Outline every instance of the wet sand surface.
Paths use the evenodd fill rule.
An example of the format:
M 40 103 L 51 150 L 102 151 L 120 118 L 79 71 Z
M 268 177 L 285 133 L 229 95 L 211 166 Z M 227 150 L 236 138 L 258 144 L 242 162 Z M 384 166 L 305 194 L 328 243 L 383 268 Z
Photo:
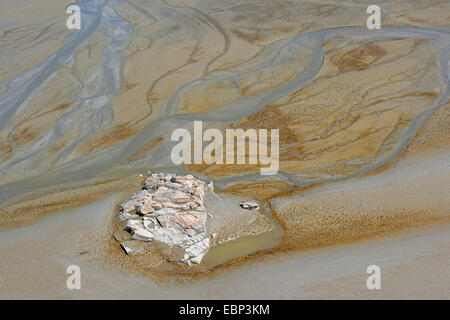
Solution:
M 92 217 L 92 209 L 105 209 L 105 202 L 86 208 L 85 213 L 80 210 L 45 219 L 30 232 L 28 228 L 15 230 L 15 234 L 1 233 L 1 266 L 3 278 L 0 293 L 1 299 L 79 299 L 83 298 L 114 299 L 296 299 L 321 299 L 325 298 L 340 299 L 369 299 L 380 298 L 407 299 L 411 298 L 428 299 L 447 299 L 450 282 L 448 253 L 450 248 L 450 230 L 448 225 L 430 228 L 400 236 L 315 251 L 296 256 L 275 256 L 260 263 L 242 266 L 208 279 L 202 279 L 181 285 L 159 284 L 146 277 L 133 273 L 115 271 L 91 261 L 93 252 L 89 250 L 93 237 L 85 227 L 84 219 L 89 215 L 94 226 L 101 227 L 103 217 Z M 67 278 L 66 267 L 72 264 L 78 264 L 82 271 L 82 289 L 70 291 L 64 286 Z M 365 269 L 373 263 L 381 267 L 381 290 L 367 290 Z M 64 232 L 71 222 L 72 236 L 68 237 Z M 69 241 L 81 236 L 84 240 L 88 237 L 91 241 Z
M 127 263 L 120 269 L 121 260 L 130 258 L 120 251 L 116 266 L 107 261 L 99 261 L 98 257 L 104 255 L 104 241 L 111 233 L 110 219 L 117 213 L 114 207 L 121 195 L 115 194 L 95 203 L 45 218 L 31 225 L 0 233 L 0 247 L 2 276 L 0 294 L 1 298 L 150 298 L 154 299 L 223 298 L 393 298 L 448 298 L 450 281 L 448 253 L 450 242 L 450 212 L 415 223 L 420 215 L 406 218 L 406 226 L 400 226 L 395 230 L 384 230 L 385 237 L 373 240 L 350 238 L 351 242 L 359 239 L 359 243 L 324 247 L 331 242 L 320 243 L 321 238 L 311 233 L 312 244 L 305 239 L 296 243 L 310 244 L 311 249 L 301 245 L 293 251 L 274 250 L 266 255 L 257 256 L 253 259 L 235 260 L 226 267 L 214 269 L 194 278 L 190 277 L 178 278 L 181 282 L 149 275 L 132 268 Z M 440 192 L 449 193 L 448 186 L 439 183 L 438 177 L 448 182 L 450 167 L 442 168 L 440 155 L 433 158 L 426 157 L 409 164 L 399 163 L 382 173 L 353 182 L 349 181 L 320 192 L 326 195 L 337 194 L 337 199 L 344 199 L 340 192 L 347 194 L 359 192 L 358 198 L 363 200 L 365 192 L 384 197 L 376 188 L 380 187 L 385 192 L 396 193 L 391 203 L 382 202 L 385 209 L 393 205 L 403 206 L 402 197 L 415 195 L 403 187 L 418 179 L 435 181 L 437 187 L 428 189 L 428 193 L 438 197 Z M 82 290 L 68 291 L 65 286 L 67 265 L 78 264 L 82 271 Z M 380 266 L 382 273 L 382 290 L 367 290 L 365 269 L 372 264 Z M 351 236 L 353 230 L 345 230 L 348 225 L 335 223 L 333 228 L 344 228 L 340 234 Z M 310 198 L 316 199 L 329 210 L 334 209 L 317 195 Z M 361 186 L 374 186 L 370 191 L 365 191 Z M 439 201 L 430 200 L 429 204 L 440 206 Z M 335 231 L 325 229 L 328 237 Z M 381 235 L 362 233 L 366 237 Z M 398 236 L 388 236 L 397 230 Z M 334 215 L 339 218 L 340 212 L 336 211 Z M 415 203 L 409 205 L 417 207 Z
M 80 1 L 83 28 L 72 32 L 65 27 L 67 1 L 42 0 L 33 2 L 0 0 L 0 59 L 0 298 L 415 298 L 449 298 L 450 152 L 450 81 L 450 5 L 448 1 L 383 1 L 382 30 L 370 31 L 365 27 L 368 1 L 223 1 L 105 0 Z M 212 248 L 203 265 L 190 269 L 172 266 L 149 247 L 145 258 L 126 256 L 111 236 L 117 229 L 117 204 L 140 189 L 148 171 L 190 173 L 201 179 L 213 181 L 221 200 L 209 207 L 218 217 L 211 226 L 226 243 Z M 261 176 L 260 165 L 174 165 L 170 160 L 170 133 L 177 128 L 192 128 L 194 120 L 202 120 L 204 128 L 280 129 L 280 169 L 275 176 Z M 83 290 L 70 292 L 65 286 L 65 268 L 73 263 L 82 267 Z M 382 269 L 382 290 L 366 290 L 366 266 L 377 263 Z M 249 213 L 233 207 L 241 200 L 258 201 L 262 211 Z

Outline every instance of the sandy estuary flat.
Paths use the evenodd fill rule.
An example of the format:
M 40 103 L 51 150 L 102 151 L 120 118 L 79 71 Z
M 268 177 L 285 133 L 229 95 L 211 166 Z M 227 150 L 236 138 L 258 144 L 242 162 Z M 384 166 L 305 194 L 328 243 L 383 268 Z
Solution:
M 0 0 L 0 283 L 0 299 L 96 299 L 226 299 L 395 298 L 450 299 L 450 3 L 446 1 L 383 1 L 381 28 L 372 30 L 366 26 L 368 1 L 302 1 L 86 0 L 74 2 L 81 12 L 81 28 L 68 30 L 66 7 L 72 2 L 51 0 L 19 1 Z M 369 290 L 367 267 L 376 265 L 381 271 L 381 290 Z M 81 271 L 81 290 L 69 290 L 67 269 L 74 266 Z

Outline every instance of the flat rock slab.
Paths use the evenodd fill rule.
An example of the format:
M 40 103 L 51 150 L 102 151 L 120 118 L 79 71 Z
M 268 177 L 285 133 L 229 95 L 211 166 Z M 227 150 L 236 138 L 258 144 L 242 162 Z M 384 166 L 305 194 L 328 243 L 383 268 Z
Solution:
M 143 251 L 144 249 L 143 243 L 139 241 L 133 240 L 129 240 L 121 242 L 121 246 L 123 249 L 128 255 L 132 255 L 137 254 Z

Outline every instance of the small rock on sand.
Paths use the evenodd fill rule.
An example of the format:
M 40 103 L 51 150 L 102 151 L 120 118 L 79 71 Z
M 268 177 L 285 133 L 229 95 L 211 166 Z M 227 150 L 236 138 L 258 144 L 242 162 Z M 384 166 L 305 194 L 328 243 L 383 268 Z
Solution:
M 259 208 L 258 204 L 254 202 L 250 202 L 246 201 L 247 202 L 241 202 L 240 205 L 243 209 L 252 210 L 258 210 Z

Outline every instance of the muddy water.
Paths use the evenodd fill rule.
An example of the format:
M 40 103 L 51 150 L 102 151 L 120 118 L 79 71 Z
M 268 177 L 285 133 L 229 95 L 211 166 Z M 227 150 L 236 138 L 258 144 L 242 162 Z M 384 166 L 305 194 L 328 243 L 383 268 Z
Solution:
M 262 250 L 274 248 L 281 242 L 283 233 L 282 229 L 271 215 L 263 213 L 271 222 L 274 228 L 270 231 L 266 232 L 257 235 L 245 236 L 229 242 L 217 245 L 212 247 L 202 261 L 202 268 L 207 269 L 223 264 L 233 259 L 244 257 L 248 255 Z
M 238 204 L 243 200 L 230 194 L 218 194 L 207 191 L 205 197 L 206 210 L 210 215 L 207 220 L 207 232 L 210 237 L 217 237 L 216 241 L 213 240 L 213 245 L 203 259 L 199 267 L 200 270 L 207 270 L 211 268 L 225 263 L 233 259 L 243 257 L 255 252 L 262 250 L 274 248 L 279 244 L 282 238 L 283 232 L 282 228 L 272 216 L 262 207 L 256 211 L 242 209 Z M 242 232 L 242 228 L 249 230 L 256 234 L 252 235 L 244 235 L 249 233 Z M 224 237 L 224 228 L 235 232 L 230 234 L 226 232 Z

